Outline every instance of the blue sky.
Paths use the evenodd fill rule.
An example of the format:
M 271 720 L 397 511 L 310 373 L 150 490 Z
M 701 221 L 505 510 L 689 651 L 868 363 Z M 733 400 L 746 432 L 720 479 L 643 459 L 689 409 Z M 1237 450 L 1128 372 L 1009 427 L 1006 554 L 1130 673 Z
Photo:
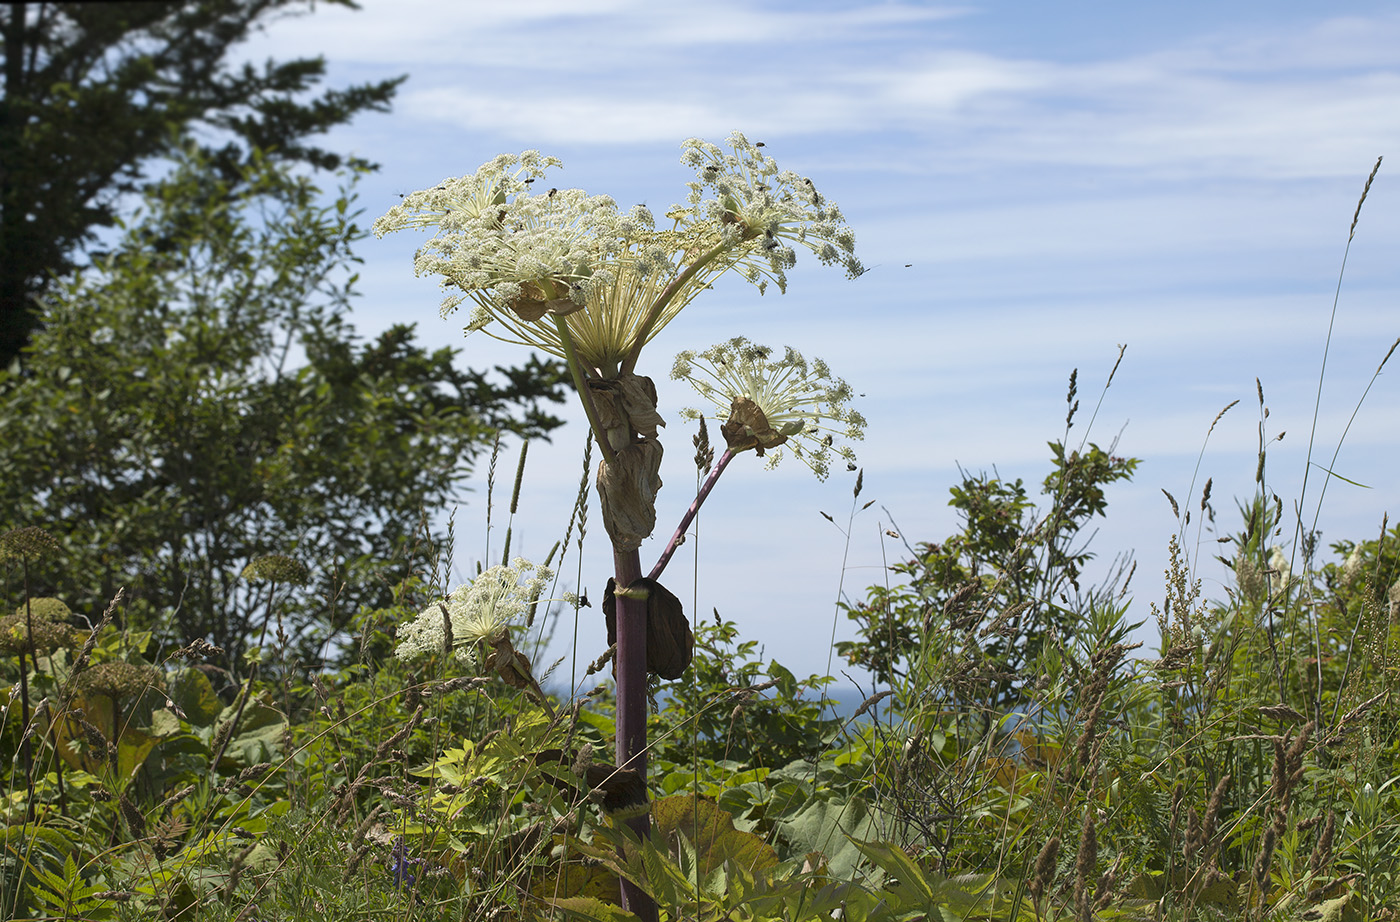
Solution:
M 1070 440 L 1077 445 L 1121 344 L 1128 349 L 1087 438 L 1144 460 L 1133 483 L 1114 487 L 1092 548 L 1104 559 L 1135 552 L 1134 617 L 1150 621 L 1176 522 L 1161 490 L 1194 509 L 1210 476 L 1222 535 L 1238 528 L 1233 499 L 1251 494 L 1260 426 L 1256 376 L 1269 406 L 1269 486 L 1290 509 L 1299 498 L 1333 292 L 1357 197 L 1377 157 L 1400 147 L 1400 15 L 1391 3 L 934 3 L 363 0 L 359 13 L 330 7 L 276 24 L 245 49 L 250 58 L 325 53 L 333 85 L 409 73 L 392 114 L 363 117 L 329 140 L 383 165 L 361 188 L 367 223 L 407 192 L 471 171 L 498 152 L 536 148 L 565 161 L 556 182 L 661 210 L 684 196 L 678 145 L 692 135 L 718 142 L 738 128 L 842 205 L 869 273 L 854 282 L 807 259 L 792 275 L 788 295 L 760 294 L 737 279 L 699 299 L 649 347 L 638 370 L 656 378 L 668 427 L 657 538 L 641 552 L 647 567 L 694 494 L 691 431 L 676 411 L 695 402 L 667 377 L 674 352 L 738 336 L 824 358 L 859 391 L 869 426 L 860 454 L 869 509 L 856 518 L 850 542 L 818 512 L 846 521 L 854 479 L 839 471 L 823 484 L 793 461 L 771 472 L 746 457 L 729 469 L 701 515 L 698 577 L 689 543 L 668 569 L 668 586 L 707 616 L 714 608 L 796 673 L 826 672 L 838 585 L 856 598 L 905 552 L 885 531 L 896 527 L 907 541 L 940 540 L 956 528 L 946 494 L 961 467 L 1038 483 L 1048 469 L 1047 441 L 1063 436 L 1067 377 L 1078 367 L 1082 410 Z M 1322 395 L 1313 459 L 1327 465 L 1362 392 L 1400 330 L 1400 212 L 1387 161 L 1361 214 L 1341 293 Z M 1374 386 L 1344 443 L 1335 470 L 1369 490 L 1332 480 L 1319 514 L 1316 468 L 1301 506 L 1309 525 L 1316 513 L 1324 542 L 1375 536 L 1383 513 L 1400 514 L 1400 393 L 1392 364 Z M 520 351 L 438 318 L 436 282 L 412 277 L 413 234 L 366 241 L 357 326 L 368 336 L 394 322 L 415 321 L 422 341 L 462 347 L 462 362 L 477 367 L 523 361 Z M 513 546 L 539 559 L 562 534 L 580 475 L 581 413 L 549 446 L 532 444 Z M 484 553 L 482 492 L 456 514 L 460 573 Z M 1186 537 L 1207 595 L 1224 596 L 1214 537 L 1193 519 Z M 596 601 L 611 564 L 594 503 L 581 583 Z M 584 609 L 578 656 L 585 663 L 602 649 L 601 614 Z M 509 481 L 518 448 L 509 445 L 498 478 Z M 570 652 L 564 624 L 554 654 Z M 1238 398 L 1208 439 L 1211 420 Z

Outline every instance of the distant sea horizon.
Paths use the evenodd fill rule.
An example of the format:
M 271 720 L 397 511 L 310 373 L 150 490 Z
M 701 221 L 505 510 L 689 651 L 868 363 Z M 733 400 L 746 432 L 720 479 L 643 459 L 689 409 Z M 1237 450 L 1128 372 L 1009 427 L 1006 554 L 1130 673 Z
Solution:
M 843 686 L 826 689 L 826 697 L 835 702 L 835 714 L 844 719 L 848 719 L 853 716 L 860 706 L 870 695 L 878 692 L 867 692 L 853 686 Z M 862 716 L 862 721 L 878 711 L 882 713 L 891 702 L 892 696 L 881 700 L 871 711 Z
M 833 702 L 835 715 L 845 720 L 852 717 L 869 695 L 874 693 L 849 686 L 831 686 L 824 690 L 825 697 Z M 871 711 L 861 717 L 861 720 L 871 719 L 876 713 L 884 714 L 891 702 L 891 698 L 884 698 Z M 551 694 L 560 695 L 560 690 L 546 687 L 546 691 Z M 663 688 L 659 696 L 662 701 L 667 697 L 667 691 Z M 814 695 L 803 696 L 808 700 L 814 700 Z

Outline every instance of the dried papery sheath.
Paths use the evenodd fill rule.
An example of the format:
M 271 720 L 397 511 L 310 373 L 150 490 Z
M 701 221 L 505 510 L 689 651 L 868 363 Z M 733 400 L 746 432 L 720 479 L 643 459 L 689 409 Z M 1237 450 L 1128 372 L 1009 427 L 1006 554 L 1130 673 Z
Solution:
M 630 584 L 626 594 L 644 599 L 647 618 L 647 670 L 665 679 L 679 679 L 692 662 L 694 650 L 694 637 L 680 600 L 656 580 L 643 577 Z M 616 644 L 616 582 L 610 577 L 606 585 L 602 604 L 609 645 Z
M 767 454 L 769 467 L 777 465 L 786 447 L 824 480 L 833 453 L 853 464 L 856 456 L 849 444 L 836 445 L 836 438 L 853 441 L 862 439 L 866 420 L 847 405 L 854 394 L 845 381 L 832 375 L 827 364 L 819 359 L 810 363 L 789 347 L 781 359 L 772 359 L 772 350 L 738 337 L 701 352 L 686 351 L 677 355 L 671 377 L 685 380 L 719 412 L 711 418 L 724 420 L 721 430 L 731 451 L 756 450 L 759 455 Z M 703 415 L 700 410 L 688 409 L 682 414 L 692 418 Z
M 604 524 L 614 548 L 620 551 L 636 550 L 654 529 L 656 518 L 655 501 L 662 483 L 659 473 L 663 452 L 661 443 L 655 439 L 637 442 L 617 451 L 612 462 L 603 461 L 599 463 L 596 485 Z
M 625 373 L 617 379 L 590 380 L 589 389 L 601 435 L 612 449 L 612 456 L 599 462 L 596 482 L 603 520 L 614 547 L 619 550 L 634 550 L 652 532 L 656 520 L 655 500 L 662 483 L 659 473 L 663 452 L 661 443 L 657 439 L 658 427 L 666 425 L 656 410 L 657 398 L 655 386 L 649 377 Z

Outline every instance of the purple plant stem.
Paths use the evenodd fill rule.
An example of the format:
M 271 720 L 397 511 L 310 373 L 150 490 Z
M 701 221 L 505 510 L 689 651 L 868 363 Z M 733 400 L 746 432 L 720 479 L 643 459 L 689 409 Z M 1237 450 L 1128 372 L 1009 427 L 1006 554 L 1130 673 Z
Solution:
M 647 734 L 646 602 L 615 595 L 616 635 L 615 675 L 617 684 L 616 765 L 636 770 L 644 780 L 647 772 Z M 651 580 L 658 578 L 678 547 L 683 536 L 734 453 L 726 449 L 689 507 L 650 575 Z M 647 922 L 655 922 L 658 910 L 650 897 L 634 884 L 624 878 L 621 882 L 623 907 Z M 640 553 L 635 550 L 614 552 L 615 583 L 618 588 L 627 587 L 641 576 Z M 643 840 L 649 835 L 649 816 L 645 814 L 626 823 Z
M 691 504 L 649 575 L 650 579 L 657 580 L 673 556 L 689 526 L 693 521 L 703 503 L 712 490 L 721 474 L 736 454 L 727 448 L 720 457 Z M 619 579 L 618 584 L 623 585 Z
M 647 775 L 647 654 L 646 650 L 647 616 L 646 602 L 619 594 L 615 596 L 616 638 L 615 672 L 617 692 L 617 715 L 615 737 L 616 763 L 618 767 L 634 769 L 645 782 Z M 657 909 L 650 897 L 624 877 L 621 882 L 623 906 L 647 922 L 656 922 Z M 639 550 L 622 551 L 614 549 L 615 585 L 620 589 L 628 586 L 641 576 Z M 649 815 L 645 813 L 626 822 L 644 841 L 649 834 Z

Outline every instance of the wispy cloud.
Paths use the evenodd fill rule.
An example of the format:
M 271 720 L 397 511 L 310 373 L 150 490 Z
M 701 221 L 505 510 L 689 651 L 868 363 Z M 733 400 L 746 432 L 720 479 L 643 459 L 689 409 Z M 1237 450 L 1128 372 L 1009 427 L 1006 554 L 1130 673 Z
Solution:
M 804 5 L 685 1 L 661 4 L 632 0 L 531 0 L 509 3 L 368 0 L 357 14 L 330 9 L 270 32 L 265 43 L 270 54 L 319 42 L 338 59 L 373 68 L 410 68 L 413 78 L 401 93 L 399 116 L 527 144 L 628 144 L 724 133 L 737 126 L 773 137 L 805 135 L 878 136 L 892 131 L 919 138 L 940 156 L 920 161 L 927 170 L 960 172 L 1006 163 L 1039 163 L 1091 169 L 1146 170 L 1168 176 L 1268 176 L 1282 178 L 1350 175 L 1359 149 L 1369 154 L 1400 142 L 1400 59 L 1400 16 L 1340 16 L 1310 25 L 1218 31 L 1136 55 L 1057 61 L 1053 50 L 1011 58 L 970 47 L 947 24 L 972 15 L 977 7 L 873 3 L 832 10 Z
M 474 134 L 485 132 L 535 147 L 563 143 L 618 144 L 661 141 L 674 143 L 694 135 L 724 136 L 731 128 L 732 116 L 701 101 L 645 99 L 620 99 L 606 95 L 532 89 L 521 89 L 508 96 L 462 87 L 441 87 L 407 93 L 398 110 L 405 116 L 427 122 L 439 122 Z

